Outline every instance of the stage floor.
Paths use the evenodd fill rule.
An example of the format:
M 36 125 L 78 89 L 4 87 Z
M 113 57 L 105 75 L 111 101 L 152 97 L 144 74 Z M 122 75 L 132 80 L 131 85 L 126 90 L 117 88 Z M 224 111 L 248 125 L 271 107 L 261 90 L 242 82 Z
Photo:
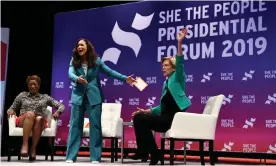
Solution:
M 77 162 L 73 163 L 66 163 L 65 160 L 65 156 L 55 156 L 54 161 L 52 162 L 48 160 L 49 161 L 45 161 L 45 156 L 37 156 L 37 160 L 34 162 L 30 163 L 27 158 L 21 159 L 21 161 L 18 161 L 16 156 L 13 156 L 10 162 L 7 162 L 7 157 L 1 157 L 1 166 L 10 166 L 14 165 L 19 166 L 28 166 L 31 164 L 39 164 L 39 166 L 47 166 L 52 165 L 50 166 L 59 165 L 57 166 L 63 165 L 72 164 L 75 166 L 81 165 L 79 166 L 87 165 L 91 166 L 93 164 L 89 161 L 89 157 L 78 157 L 78 158 Z M 120 159 L 116 162 L 112 163 L 110 162 L 110 158 L 102 158 L 102 162 L 96 165 L 100 166 L 103 165 L 110 165 L 118 166 L 123 164 L 120 161 Z M 135 160 L 124 159 L 124 163 L 123 163 L 124 166 L 137 165 L 149 165 L 149 162 L 145 163 L 142 163 L 138 161 L 140 160 L 134 161 Z M 200 162 L 186 162 L 186 165 L 200 165 Z M 175 165 L 185 165 L 184 162 L 179 161 L 175 161 Z M 226 164 L 218 163 L 215 165 L 238 165 L 236 164 Z M 169 161 L 167 160 L 165 160 L 165 165 L 169 165 Z M 206 165 L 210 165 L 207 161 L 205 164 Z M 160 161 L 159 164 L 160 166 Z

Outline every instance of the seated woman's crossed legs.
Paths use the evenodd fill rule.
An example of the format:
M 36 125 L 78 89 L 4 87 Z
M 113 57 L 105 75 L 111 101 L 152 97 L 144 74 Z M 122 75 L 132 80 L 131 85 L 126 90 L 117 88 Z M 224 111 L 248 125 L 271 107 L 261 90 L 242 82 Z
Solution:
M 36 148 L 42 132 L 45 127 L 47 127 L 47 122 L 43 116 L 36 116 L 34 112 L 26 112 L 18 117 L 16 121 L 17 128 L 18 127 L 24 128 L 23 129 L 23 142 L 21 150 L 21 156 L 26 157 L 28 156 L 28 140 L 31 133 L 32 131 L 32 141 L 31 154 L 30 158 L 31 160 L 35 160 L 36 154 Z

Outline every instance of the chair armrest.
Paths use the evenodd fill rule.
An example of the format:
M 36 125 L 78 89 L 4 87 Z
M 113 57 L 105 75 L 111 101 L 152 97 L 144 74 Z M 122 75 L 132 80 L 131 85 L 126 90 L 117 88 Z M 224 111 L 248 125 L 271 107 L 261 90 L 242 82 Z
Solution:
M 170 137 L 174 138 L 185 139 L 199 139 L 214 140 L 217 121 L 217 117 L 215 116 L 203 114 L 187 113 L 179 112 L 175 114 L 171 127 Z
M 54 136 L 52 137 L 56 136 L 57 129 L 58 123 L 58 119 L 55 120 L 53 117 L 50 122 L 47 123 L 51 126 L 49 126 L 51 130 L 51 132 L 50 136 Z
M 115 137 L 120 138 L 122 135 L 122 122 L 123 122 L 122 118 L 113 118 L 111 119 L 102 119 L 102 132 L 105 138 L 106 137 Z
M 123 120 L 124 119 L 120 118 L 118 120 L 117 118 L 116 128 L 116 132 L 115 137 L 117 138 L 121 138 L 123 133 L 122 134 Z
M 12 134 L 14 131 L 16 127 L 16 116 L 14 115 L 12 116 L 8 119 L 9 127 L 9 135 L 13 135 Z

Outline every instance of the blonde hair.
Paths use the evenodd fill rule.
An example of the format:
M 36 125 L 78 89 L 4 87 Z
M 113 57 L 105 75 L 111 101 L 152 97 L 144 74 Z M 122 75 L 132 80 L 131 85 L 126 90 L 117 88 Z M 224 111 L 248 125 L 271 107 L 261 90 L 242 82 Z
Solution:
M 174 69 L 176 65 L 176 58 L 174 57 L 169 56 L 167 57 L 163 57 L 161 61 L 162 65 L 165 60 L 169 60 L 170 63 L 173 67 Z

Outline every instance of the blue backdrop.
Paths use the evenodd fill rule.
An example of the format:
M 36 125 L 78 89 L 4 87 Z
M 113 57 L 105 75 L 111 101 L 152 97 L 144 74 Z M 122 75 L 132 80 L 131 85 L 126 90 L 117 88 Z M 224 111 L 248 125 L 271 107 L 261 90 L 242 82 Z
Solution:
M 105 96 L 106 102 L 119 102 L 123 104 L 122 113 L 123 121 L 130 121 L 132 113 L 136 107 L 149 108 L 158 104 L 161 93 L 162 85 L 165 79 L 162 75 L 160 60 L 163 56 L 173 56 L 176 52 L 176 33 L 184 26 L 188 28 L 188 35 L 183 44 L 184 61 L 184 69 L 187 75 L 187 95 L 191 100 L 193 105 L 189 108 L 188 112 L 201 113 L 209 96 L 222 94 L 226 96 L 219 118 L 216 135 L 215 149 L 225 151 L 263 152 L 272 153 L 276 152 L 276 54 L 275 46 L 276 40 L 276 23 L 273 19 L 276 14 L 276 2 L 253 2 L 249 1 L 239 2 L 152 2 L 148 1 L 95 9 L 56 14 L 55 23 L 52 80 L 52 96 L 64 103 L 67 108 L 59 121 L 58 135 L 56 139 L 56 145 L 66 145 L 68 133 L 68 125 L 71 107 L 70 103 L 71 83 L 68 77 L 68 67 L 76 41 L 80 38 L 87 38 L 93 43 L 99 56 L 103 59 L 108 66 L 117 71 L 127 75 L 134 74 L 145 80 L 150 85 L 142 92 L 126 84 L 105 75 L 101 75 L 101 83 Z M 136 147 L 135 136 L 131 127 L 126 130 L 125 147 Z M 186 145 L 188 149 L 197 149 L 199 145 L 190 142 Z M 184 144 L 178 143 L 176 149 L 182 149 Z M 88 145 L 87 140 L 83 140 L 83 145 Z

